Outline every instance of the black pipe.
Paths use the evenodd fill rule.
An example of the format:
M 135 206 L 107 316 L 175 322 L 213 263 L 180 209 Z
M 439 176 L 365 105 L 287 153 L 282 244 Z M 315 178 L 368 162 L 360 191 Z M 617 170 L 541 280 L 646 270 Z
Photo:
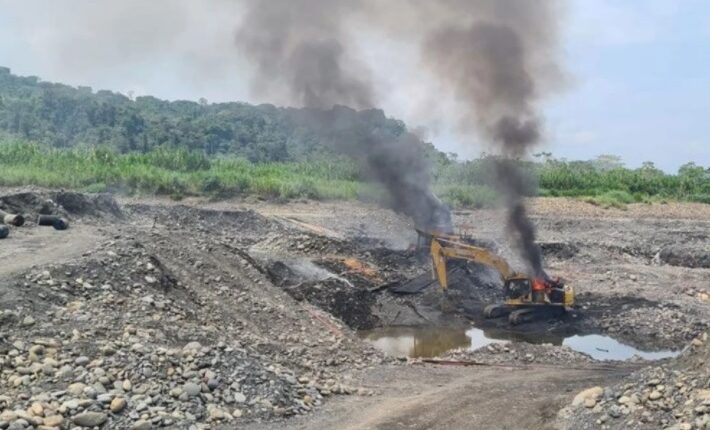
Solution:
M 64 218 L 54 215 L 39 215 L 37 223 L 41 226 L 53 226 L 57 230 L 63 230 L 67 229 L 69 225 L 68 221 Z
M 0 239 L 4 239 L 4 238 L 8 237 L 9 233 L 9 228 L 7 225 L 1 224 L 0 225 Z

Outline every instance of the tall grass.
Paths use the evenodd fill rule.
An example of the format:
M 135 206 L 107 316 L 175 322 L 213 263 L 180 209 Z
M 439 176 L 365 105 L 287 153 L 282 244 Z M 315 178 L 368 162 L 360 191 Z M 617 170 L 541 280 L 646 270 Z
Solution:
M 208 158 L 202 154 L 177 149 L 173 150 L 159 149 L 146 153 L 119 154 L 106 148 L 83 148 L 64 150 L 47 148 L 21 142 L 0 143 L 0 185 L 35 185 L 49 187 L 61 187 L 93 191 L 118 191 L 130 194 L 158 194 L 179 196 L 204 194 L 224 197 L 243 194 L 252 194 L 272 198 L 354 199 L 365 186 L 358 179 L 358 173 L 352 164 L 343 161 L 304 163 L 265 163 L 255 164 L 239 158 Z
M 541 194 L 552 196 L 591 197 L 603 197 L 608 202 L 613 201 L 621 204 L 648 201 L 650 197 L 665 199 L 710 203 L 710 170 L 702 167 L 689 164 L 680 169 L 677 175 L 666 174 L 650 165 L 636 169 L 616 168 L 608 170 L 598 170 L 585 163 L 567 163 L 555 162 L 542 164 L 538 169 L 538 175 Z
M 145 153 L 119 153 L 109 148 L 97 147 L 66 149 L 54 149 L 30 143 L 0 140 L 0 186 L 33 185 L 95 191 L 116 191 L 128 194 L 158 194 L 175 196 L 202 195 L 225 197 L 240 195 L 254 195 L 276 199 L 308 198 L 315 199 L 353 199 L 365 196 L 378 200 L 384 191 L 376 185 L 364 181 L 360 171 L 354 163 L 340 159 L 293 163 L 254 163 L 236 157 L 209 157 L 203 153 L 178 149 L 158 148 Z M 606 170 L 595 169 L 592 163 L 550 161 L 542 163 L 520 163 L 527 186 L 526 195 L 562 196 L 579 197 L 591 203 L 607 207 L 624 207 L 627 203 L 657 200 L 680 200 L 710 203 L 710 170 L 690 164 L 685 166 L 675 175 L 668 175 L 648 165 L 638 169 L 617 168 Z M 448 161 L 438 164 L 433 172 L 435 192 L 452 207 L 490 207 L 497 203 L 498 197 L 495 189 L 493 159 L 485 158 L 463 162 Z
M 637 169 L 619 167 L 608 169 L 601 169 L 592 162 L 550 160 L 543 162 L 519 162 L 518 166 L 523 178 L 523 195 L 578 197 L 595 204 L 611 207 L 622 207 L 628 203 L 670 200 L 689 201 L 710 203 L 710 170 L 690 163 L 682 167 L 676 175 L 667 174 L 648 163 Z M 436 172 L 438 185 L 445 184 L 453 188 L 450 192 L 456 200 L 462 193 L 465 201 L 465 196 L 488 194 L 495 188 L 496 173 L 495 169 L 496 157 L 484 157 L 475 160 L 463 162 L 451 162 L 440 164 Z M 470 191 L 463 191 L 460 186 L 469 187 Z

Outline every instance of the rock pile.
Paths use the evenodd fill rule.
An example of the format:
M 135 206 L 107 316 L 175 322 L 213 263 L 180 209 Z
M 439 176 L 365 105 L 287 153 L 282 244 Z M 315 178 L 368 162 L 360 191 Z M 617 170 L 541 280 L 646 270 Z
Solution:
M 646 367 L 632 374 L 616 385 L 604 388 L 593 387 L 578 394 L 571 405 L 561 410 L 559 416 L 563 428 L 572 429 L 635 429 L 664 428 L 676 430 L 710 430 L 710 367 L 708 363 L 710 356 L 710 348 L 707 332 L 692 341 L 685 352 L 677 358 L 659 365 Z
M 330 395 L 369 395 L 373 392 L 359 387 L 350 373 L 382 361 L 382 355 L 360 342 L 340 321 L 308 304 L 295 302 L 241 255 L 228 240 L 208 230 L 143 229 L 139 226 L 120 224 L 121 235 L 112 235 L 83 257 L 68 264 L 43 267 L 2 280 L 0 295 L 5 298 L 0 306 L 0 429 L 4 429 L 129 428 L 233 428 L 236 421 L 273 420 L 310 411 Z
M 494 364 L 551 364 L 564 365 L 593 363 L 592 358 L 584 354 L 575 351 L 565 346 L 558 346 L 550 344 L 531 344 L 522 342 L 510 343 L 492 343 L 484 347 L 471 351 L 464 349 L 453 350 L 443 357 L 449 359 L 480 362 Z

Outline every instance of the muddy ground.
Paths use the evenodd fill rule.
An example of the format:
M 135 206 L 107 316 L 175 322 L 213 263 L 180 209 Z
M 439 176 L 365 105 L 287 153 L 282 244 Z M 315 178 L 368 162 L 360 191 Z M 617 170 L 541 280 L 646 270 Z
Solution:
M 633 205 L 627 210 L 603 210 L 579 201 L 539 198 L 529 203 L 549 272 L 563 277 L 577 291 L 578 308 L 564 317 L 513 327 L 503 320 L 483 320 L 482 306 L 500 299 L 502 284 L 494 272 L 468 264 L 453 268 L 451 289 L 444 295 L 431 280 L 428 257 L 412 247 L 417 237 L 406 217 L 363 203 L 228 201 L 133 199 L 36 189 L 0 189 L 0 209 L 28 214 L 26 226 L 11 228 L 10 237 L 0 243 L 0 429 L 93 427 L 112 428 L 541 428 L 565 427 L 656 428 L 685 424 L 702 428 L 702 390 L 709 390 L 706 366 L 690 371 L 693 354 L 703 357 L 702 338 L 710 320 L 710 204 Z M 358 335 L 358 331 L 395 327 L 473 327 L 510 342 L 501 347 L 443 349 L 437 365 L 413 358 L 386 356 Z M 645 351 L 686 351 L 677 359 L 651 363 L 640 359 L 601 362 L 561 344 L 566 336 L 601 334 Z M 499 210 L 456 211 L 454 219 L 458 230 L 494 248 L 521 267 L 503 233 Z M 688 375 L 687 390 L 661 405 L 649 397 L 652 390 L 630 387 L 649 382 L 646 373 L 667 375 L 677 385 L 679 372 Z M 72 223 L 66 232 L 38 226 L 32 222 L 39 213 L 63 214 Z M 613 387 L 593 401 L 570 406 L 577 392 L 594 386 Z M 615 403 L 637 392 L 638 404 Z

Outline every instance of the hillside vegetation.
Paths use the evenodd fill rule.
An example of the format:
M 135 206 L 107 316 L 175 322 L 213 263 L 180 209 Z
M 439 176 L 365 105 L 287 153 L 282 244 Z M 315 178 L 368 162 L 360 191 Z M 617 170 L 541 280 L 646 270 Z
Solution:
M 179 198 L 186 195 L 206 195 L 221 197 L 250 194 L 270 198 L 296 198 L 333 199 L 378 198 L 383 194 L 378 186 L 367 181 L 367 175 L 358 163 L 334 151 L 317 129 L 309 126 L 308 118 L 318 112 L 302 109 L 279 108 L 269 105 L 255 106 L 243 103 L 169 102 L 150 97 L 131 98 L 116 93 L 43 82 L 35 77 L 16 77 L 7 68 L 0 68 L 0 185 L 36 185 L 98 191 L 165 194 Z M 634 202 L 681 200 L 710 203 L 710 169 L 689 162 L 674 175 L 666 174 L 647 162 L 639 169 L 626 169 L 618 158 L 606 155 L 591 161 L 568 161 L 555 159 L 549 154 L 539 154 L 534 161 L 519 162 L 529 182 L 528 195 L 581 197 L 594 204 L 619 207 Z M 422 154 L 431 161 L 435 192 L 454 207 L 481 207 L 494 205 L 497 199 L 493 180 L 493 156 L 463 162 L 436 150 L 431 144 L 419 142 Z M 366 126 L 384 130 L 395 136 L 407 130 L 401 121 L 388 118 L 380 111 L 365 112 Z

